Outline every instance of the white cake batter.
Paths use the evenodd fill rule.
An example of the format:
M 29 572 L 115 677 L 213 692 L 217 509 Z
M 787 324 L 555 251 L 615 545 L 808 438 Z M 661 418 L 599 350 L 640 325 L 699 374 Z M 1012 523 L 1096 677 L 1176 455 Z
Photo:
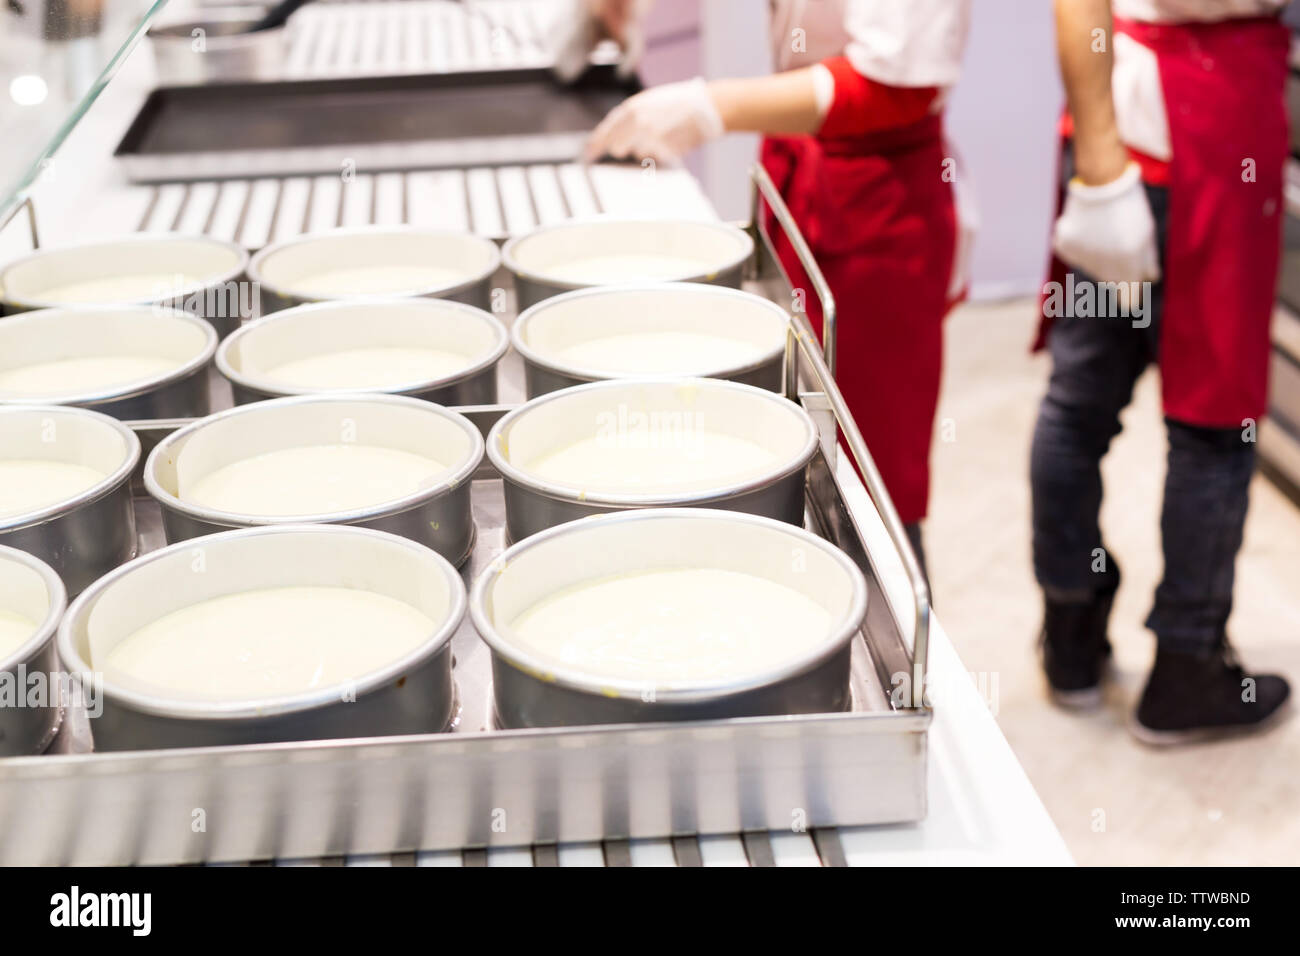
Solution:
M 537 477 L 597 493 L 645 493 L 696 490 L 729 485 L 761 473 L 778 461 L 776 454 L 764 446 L 735 436 L 690 427 L 675 431 L 666 428 L 661 431 L 635 432 L 588 438 L 551 452 L 521 466 Z
M 89 279 L 55 285 L 39 291 L 34 297 L 42 301 L 64 304 L 114 304 L 138 302 L 170 297 L 182 289 L 194 287 L 200 280 L 198 276 L 172 272 L 140 272 Z
M 4 658 L 33 636 L 38 626 L 37 622 L 31 620 L 14 612 L 0 608 L 0 659 Z
M 174 358 L 152 355 L 112 355 L 108 356 L 86 356 L 0 369 L 0 391 L 25 396 L 43 396 L 61 394 L 77 394 L 156 378 L 176 369 L 184 363 Z
M 344 349 L 310 356 L 274 365 L 261 372 L 259 376 L 282 385 L 297 388 L 329 389 L 354 388 L 382 388 L 449 377 L 470 366 L 473 360 L 463 354 L 430 348 L 384 347 Z
M 748 676 L 771 670 L 808 652 L 826 641 L 831 623 L 828 612 L 798 591 L 757 576 L 713 568 L 687 568 L 622 575 L 586 583 L 561 591 L 522 613 L 508 626 L 518 644 L 540 656 L 593 676 L 660 682 L 695 682 Z
M 296 294 L 326 298 L 366 295 L 408 293 L 458 284 L 468 278 L 462 271 L 433 265 L 370 265 L 328 270 L 304 276 L 282 284 Z
M 53 504 L 71 499 L 103 480 L 107 474 L 97 469 L 78 464 L 44 459 L 0 459 L 0 518 L 35 512 Z
M 117 643 L 102 660 L 91 662 L 106 678 L 144 682 L 175 696 L 240 701 L 295 694 L 336 685 L 369 674 L 406 654 L 432 635 L 436 622 L 404 602 L 374 592 L 338 587 L 294 587 L 261 589 L 210 599 L 165 615 Z
M 640 281 L 670 281 L 703 275 L 713 271 L 708 263 L 695 258 L 665 254 L 609 254 L 583 257 L 550 266 L 540 271 L 549 278 L 563 282 L 596 285 Z
M 232 462 L 195 481 L 192 488 L 180 488 L 181 499 L 224 512 L 263 516 L 292 516 L 327 514 L 364 508 L 400 499 L 430 486 L 451 468 L 446 464 L 413 453 L 385 447 L 343 443 L 285 448 Z
M 577 343 L 557 351 L 554 356 L 565 363 L 581 368 L 614 373 L 637 374 L 698 374 L 738 367 L 757 360 L 764 352 L 752 342 L 728 337 L 683 331 L 648 331 L 600 337 Z

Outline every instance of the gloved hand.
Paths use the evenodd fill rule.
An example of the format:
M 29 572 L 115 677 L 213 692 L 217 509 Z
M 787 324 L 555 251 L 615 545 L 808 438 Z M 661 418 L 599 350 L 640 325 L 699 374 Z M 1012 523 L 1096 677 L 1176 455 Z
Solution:
M 634 69 L 644 49 L 641 25 L 649 0 L 568 0 L 558 6 L 547 36 L 547 44 L 554 61 L 553 69 L 563 83 L 572 82 L 586 69 L 590 55 L 600 41 L 606 37 L 614 39 L 623 49 L 618 72 L 628 76 Z
M 1131 162 L 1123 174 L 1112 182 L 1091 187 L 1075 180 L 1069 184 L 1064 207 L 1055 225 L 1053 247 L 1062 261 L 1089 274 L 1098 281 L 1125 282 L 1157 280 L 1160 276 L 1156 226 L 1141 180 L 1139 167 Z
M 650 158 L 665 164 L 677 163 L 686 153 L 723 134 L 725 129 L 706 82 L 698 77 L 691 80 L 663 85 L 646 90 L 626 100 L 610 112 L 595 129 L 588 141 L 586 155 L 589 162 L 606 154 L 618 158 Z

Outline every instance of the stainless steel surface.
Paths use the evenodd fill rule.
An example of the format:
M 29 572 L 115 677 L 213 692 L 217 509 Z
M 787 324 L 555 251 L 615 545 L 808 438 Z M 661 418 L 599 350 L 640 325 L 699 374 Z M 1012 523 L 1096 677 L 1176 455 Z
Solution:
M 613 217 L 545 225 L 526 235 L 517 236 L 507 241 L 502 250 L 503 264 L 513 277 L 520 311 L 556 294 L 597 286 L 602 283 L 565 281 L 547 272 L 568 257 L 592 257 L 654 253 L 701 259 L 699 272 L 673 277 L 678 281 L 698 282 L 740 288 L 745 264 L 753 257 L 753 238 L 735 226 L 714 221 L 655 219 L 626 219 Z M 703 254 L 688 255 L 685 246 L 713 245 L 707 260 Z
M 232 6 L 223 8 L 205 8 L 200 15 L 181 19 L 169 18 L 150 27 L 145 34 L 152 49 L 158 80 L 161 85 L 197 85 L 210 83 L 273 79 L 280 76 L 289 47 L 287 30 L 284 26 L 247 33 L 261 18 L 261 7 Z
M 4 596 L 0 610 L 18 614 L 36 623 L 36 629 L 28 639 L 0 657 L 0 683 L 3 687 L 4 706 L 0 706 L 0 757 L 36 754 L 48 747 L 58 729 L 63 713 L 63 705 L 58 678 L 60 671 L 54 645 L 55 632 L 66 607 L 66 592 L 61 580 L 49 565 L 24 551 L 0 546 L 0 595 Z
M 759 347 L 760 356 L 739 366 L 698 368 L 686 374 L 739 382 L 779 392 L 782 388 L 787 314 L 781 306 L 749 292 L 697 283 L 659 283 L 642 285 L 585 289 L 553 296 L 529 308 L 518 317 L 511 330 L 511 345 L 524 359 L 527 395 L 531 397 L 593 381 L 636 376 L 606 368 L 580 367 L 567 360 L 556 343 L 571 345 L 608 336 L 651 331 L 678 331 L 743 340 L 746 336 Z M 644 368 L 642 375 L 676 375 L 671 368 Z M 760 343 L 770 337 L 771 346 L 765 349 Z
M 123 349 L 134 342 L 144 355 L 172 352 L 176 367 L 148 379 L 118 386 L 106 386 L 80 392 L 0 398 L 0 406 L 37 403 L 85 407 L 121 420 L 190 417 L 206 414 L 209 408 L 209 366 L 219 339 L 210 323 L 178 310 L 159 306 L 94 306 L 35 310 L 0 320 L 0 364 L 9 356 L 18 355 L 33 363 L 87 356 L 123 354 Z
M 136 555 L 137 546 L 135 517 L 132 509 L 130 479 L 141 455 L 139 440 L 131 430 L 118 421 L 95 412 L 63 406 L 0 406 L 0 446 L 7 455 L 50 458 L 98 467 L 106 477 L 72 499 L 56 503 L 30 513 L 0 518 L 0 544 L 32 554 L 51 566 L 61 578 L 70 596 L 76 596 L 95 580 Z
M 655 509 L 602 516 L 553 528 L 510 547 L 475 580 L 470 610 L 476 631 L 492 649 L 495 722 L 502 727 L 545 727 L 833 713 L 850 707 L 850 640 L 859 632 L 866 610 L 866 584 L 860 571 L 845 554 L 809 532 L 767 518 L 703 509 Z M 701 555 L 700 566 L 752 574 L 796 591 L 826 610 L 830 628 L 819 644 L 796 659 L 763 672 L 704 680 L 651 681 L 583 673 L 581 664 L 551 659 L 518 643 L 510 630 L 512 620 L 550 595 L 607 577 L 682 567 L 684 554 Z
M 220 343 L 215 358 L 216 369 L 231 383 L 235 403 L 241 404 L 292 395 L 338 391 L 371 391 L 406 395 L 446 406 L 493 404 L 497 403 L 497 364 L 508 349 L 510 336 L 500 321 L 483 310 L 446 300 L 420 298 L 313 304 L 282 310 L 244 328 Z M 263 356 L 274 355 L 279 362 L 348 349 L 375 347 L 421 347 L 468 354 L 467 367 L 448 376 L 414 382 L 393 382 L 382 387 L 359 389 L 310 389 L 283 384 L 248 368 L 248 352 L 260 343 Z
M 439 406 L 408 397 L 374 394 L 336 394 L 285 398 L 236 407 L 193 423 L 162 439 L 150 453 L 144 469 L 144 488 L 162 507 L 166 538 L 169 544 L 235 528 L 309 522 L 351 525 L 396 534 L 425 545 L 459 567 L 474 547 L 475 527 L 471 518 L 471 480 L 483 457 L 484 444 L 479 430 L 466 418 Z M 201 470 L 282 448 L 306 444 L 333 444 L 342 436 L 345 441 L 369 442 L 425 454 L 437 461 L 449 461 L 450 471 L 427 488 L 397 500 L 361 509 L 327 514 L 275 516 L 230 513 L 206 507 L 180 496 L 178 467 L 186 446 L 197 438 L 211 439 L 207 464 L 194 466 Z
M 392 265 L 394 248 L 410 244 L 411 252 L 405 258 L 435 266 L 453 266 L 466 277 L 453 283 L 441 283 L 403 293 L 410 296 L 426 296 L 460 302 L 488 311 L 492 309 L 492 279 L 500 265 L 500 252 L 491 241 L 470 234 L 408 226 L 376 226 L 312 233 L 269 245 L 254 255 L 248 266 L 248 274 L 259 289 L 260 315 L 264 316 L 279 310 L 308 303 L 341 299 L 358 300 L 358 296 L 314 296 L 295 292 L 280 273 L 284 259 L 289 257 L 309 259 L 316 267 L 336 263 L 348 269 L 367 264 Z M 436 253 L 423 250 L 420 246 L 440 248 Z M 381 243 L 389 248 L 380 250 Z
M 91 732 L 96 751 L 225 746 L 290 741 L 432 733 L 447 729 L 456 714 L 450 644 L 466 613 L 465 587 L 455 569 L 434 553 L 399 537 L 365 529 L 297 525 L 234 531 L 206 538 L 201 548 L 202 564 L 196 566 L 196 549 L 183 543 L 148 554 L 101 579 L 73 603 L 58 630 L 58 652 L 75 683 L 101 699 L 103 712 L 92 720 Z M 107 680 L 92 664 L 89 624 L 94 613 L 101 647 L 111 647 L 145 623 L 204 600 L 244 590 L 295 586 L 347 587 L 377 592 L 407 603 L 428 615 L 437 625 L 424 642 L 398 659 L 351 681 L 299 694 L 244 702 L 164 697 L 162 693 Z M 134 592 L 126 605 L 113 591 L 130 587 Z M 106 614 L 106 605 L 117 597 L 116 614 Z
M 806 274 L 811 281 L 822 312 L 824 362 L 832 378 L 837 371 L 837 310 L 833 294 L 794 219 L 766 170 L 760 163 L 751 166 L 750 177 L 754 185 L 751 206 L 751 226 L 769 247 L 771 242 L 767 232 L 769 223 L 763 213 L 764 208 L 770 211 L 773 221 L 780 227 Z M 793 371 L 787 367 L 787 375 Z
M 252 316 L 245 281 L 248 253 L 235 243 L 209 236 L 151 232 L 123 236 L 110 240 L 96 240 L 41 247 L 0 267 L 0 310 L 7 315 L 31 310 L 72 307 L 70 303 L 41 298 L 40 293 L 23 293 L 23 285 L 34 280 L 37 288 L 134 272 L 174 272 L 179 276 L 202 275 L 201 279 L 170 284 L 161 294 L 137 300 L 91 303 L 86 305 L 131 305 L 175 309 L 208 321 L 222 337 L 238 328 L 243 320 Z M 210 261 L 227 260 L 215 267 L 202 261 L 205 256 Z M 33 212 L 33 246 L 35 241 Z
M 706 379 L 635 379 L 592 383 L 543 395 L 510 412 L 495 424 L 487 440 L 487 457 L 504 480 L 508 536 L 512 543 L 564 522 L 592 515 L 645 507 L 711 507 L 767 516 L 793 524 L 802 524 L 804 472 L 818 445 L 817 428 L 806 412 L 773 393 L 737 383 Z M 624 493 L 608 492 L 547 480 L 515 460 L 526 442 L 532 456 L 609 432 L 612 441 L 688 441 L 697 415 L 709 429 L 763 444 L 780 442 L 775 463 L 754 477 L 701 490 Z M 663 417 L 665 425 L 656 426 L 656 416 Z

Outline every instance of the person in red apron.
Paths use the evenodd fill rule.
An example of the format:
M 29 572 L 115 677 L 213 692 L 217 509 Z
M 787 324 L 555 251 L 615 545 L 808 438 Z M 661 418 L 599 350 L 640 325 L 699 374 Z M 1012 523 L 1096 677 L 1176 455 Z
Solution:
M 702 78 L 649 89 L 617 106 L 592 134 L 588 157 L 645 158 L 672 161 L 709 140 L 732 131 L 763 132 L 762 161 L 782 193 L 832 291 L 838 308 L 837 380 L 920 558 L 920 523 L 927 511 L 930 449 L 941 375 L 943 319 L 965 291 L 958 262 L 961 237 L 954 193 L 957 162 L 943 140 L 942 105 L 959 72 L 969 22 L 968 0 L 780 0 L 772 5 L 772 36 L 777 72 L 770 76 L 705 82 Z M 782 264 L 806 306 L 811 324 L 821 334 L 822 315 L 810 282 L 780 229 L 770 228 Z M 598 1 L 593 9 L 609 9 L 611 33 L 627 31 L 627 2 Z
M 1225 635 L 1255 456 L 1255 430 L 1267 408 L 1270 326 L 1280 256 L 1283 168 L 1289 150 L 1284 96 L 1290 35 L 1277 16 L 1285 0 L 1057 0 L 1058 38 L 1068 102 L 1062 211 L 1055 227 L 1052 277 L 1044 291 L 1044 320 L 1037 345 L 1049 348 L 1054 366 L 1037 422 L 1031 458 L 1034 567 L 1045 597 L 1042 657 L 1052 697 L 1065 706 L 1096 705 L 1110 652 L 1106 626 L 1120 571 L 1102 541 L 1097 517 L 1103 495 L 1099 468 L 1139 374 L 1153 361 L 1159 366 L 1169 446 L 1161 523 L 1165 568 L 1147 624 L 1157 636 L 1156 660 L 1130 726 L 1139 739 L 1154 744 L 1183 742 L 1266 727 L 1290 697 L 1283 677 L 1248 673 L 1237 660 Z

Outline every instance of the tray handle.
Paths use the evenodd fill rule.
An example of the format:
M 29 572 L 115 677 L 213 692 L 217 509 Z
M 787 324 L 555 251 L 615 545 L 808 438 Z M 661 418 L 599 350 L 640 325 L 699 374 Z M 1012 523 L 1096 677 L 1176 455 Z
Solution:
M 813 347 L 817 339 L 804 314 L 794 314 L 788 327 L 785 366 L 785 394 L 793 400 L 798 400 L 799 356 L 803 355 L 819 390 L 824 394 L 839 429 L 863 479 L 866 489 L 882 520 L 907 574 L 914 604 L 914 623 L 912 647 L 911 707 L 923 707 L 930 625 L 930 595 L 928 585 L 904 527 L 859 429 L 835 381 L 835 307 L 832 293 L 793 217 L 765 169 L 758 163 L 751 166 L 753 226 L 768 238 L 760 206 L 765 202 L 788 239 L 822 306 L 824 337 L 821 350 Z

